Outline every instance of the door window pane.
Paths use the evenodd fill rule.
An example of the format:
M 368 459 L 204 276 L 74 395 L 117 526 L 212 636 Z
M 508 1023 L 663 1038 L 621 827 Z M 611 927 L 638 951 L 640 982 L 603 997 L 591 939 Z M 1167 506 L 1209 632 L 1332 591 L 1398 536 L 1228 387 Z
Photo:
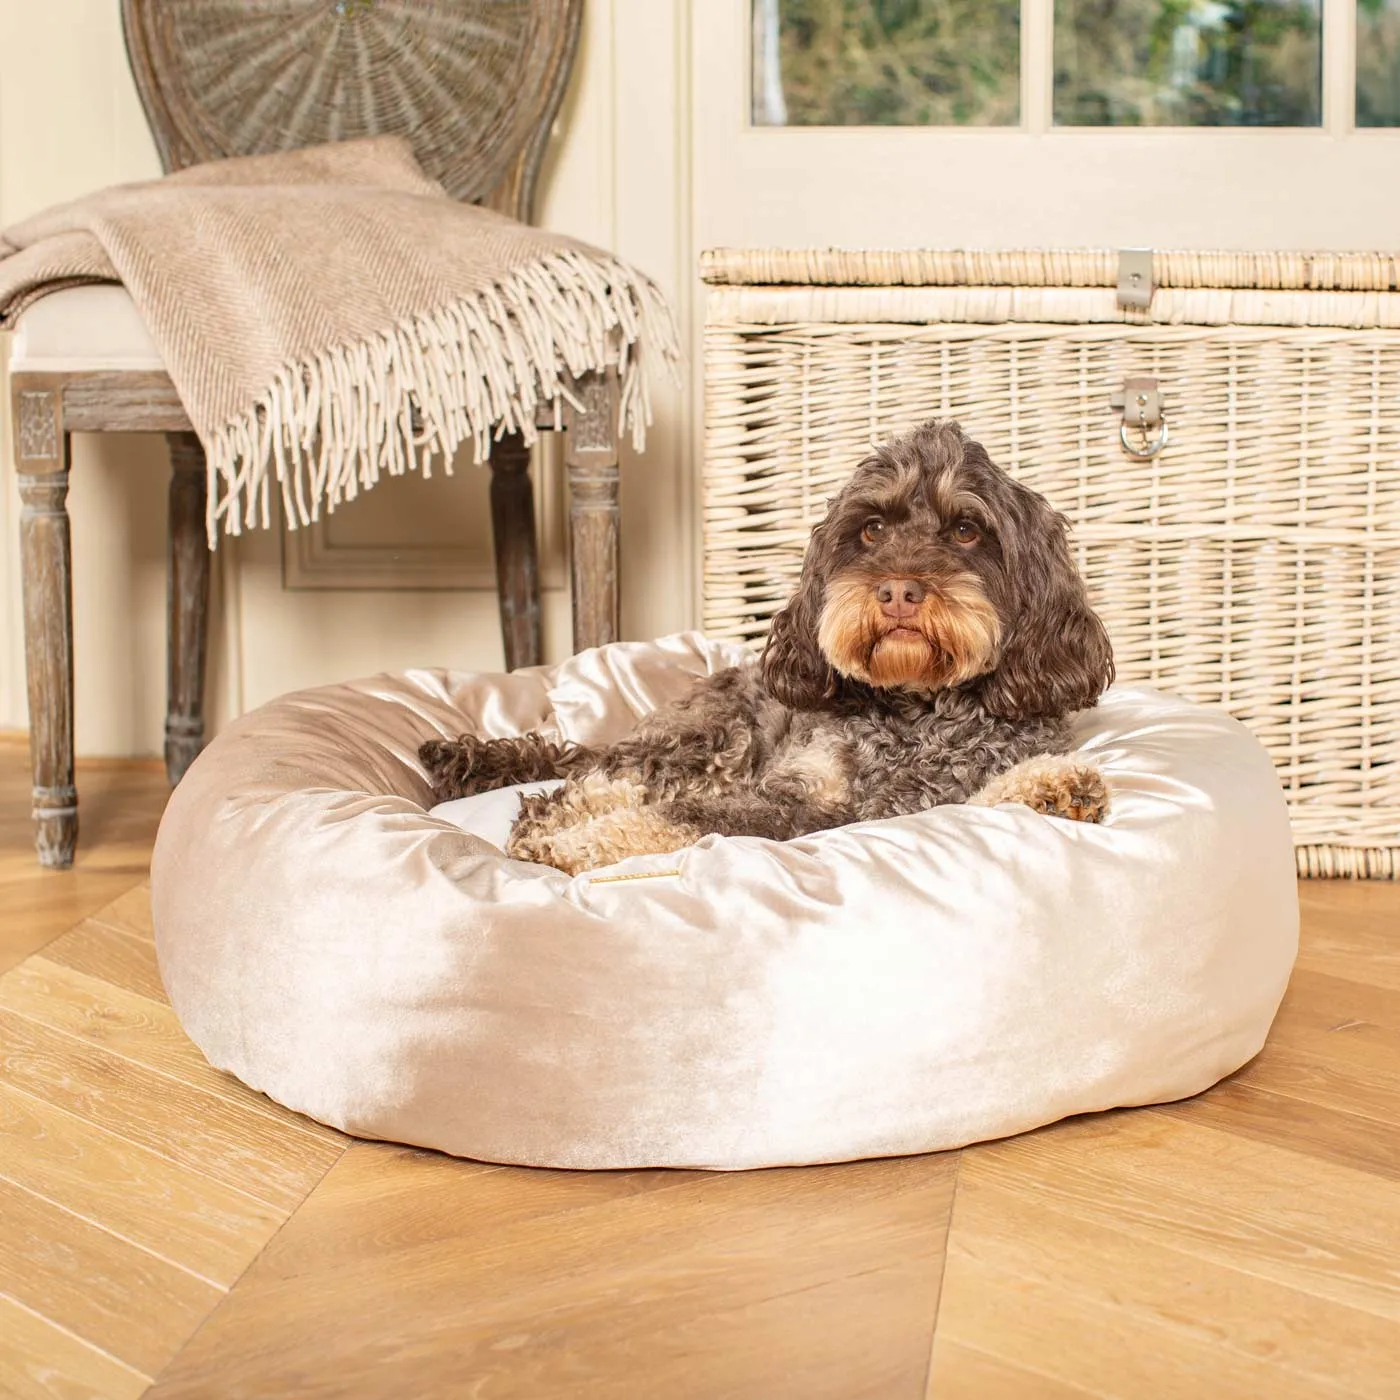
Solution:
M 1060 125 L 1317 126 L 1321 119 L 1321 0 L 1055 0 L 1054 115 Z
M 1400 0 L 1358 0 L 1357 21 L 1357 67 L 1356 124 L 1360 127 L 1383 127 L 1400 126 Z
M 752 121 L 758 125 L 1007 125 L 1019 121 L 1019 0 L 753 0 Z

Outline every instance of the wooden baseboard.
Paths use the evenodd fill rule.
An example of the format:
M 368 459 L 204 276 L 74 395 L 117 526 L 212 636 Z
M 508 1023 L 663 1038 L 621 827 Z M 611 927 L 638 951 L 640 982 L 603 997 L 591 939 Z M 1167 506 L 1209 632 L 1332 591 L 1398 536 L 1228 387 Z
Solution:
M 148 754 L 136 755 L 106 755 L 96 756 L 79 754 L 75 761 L 78 767 L 89 770 L 126 768 L 133 769 L 157 768 L 163 765 L 161 756 Z M 0 751 L 27 751 L 29 746 L 29 736 L 27 731 L 14 729 L 0 729 Z

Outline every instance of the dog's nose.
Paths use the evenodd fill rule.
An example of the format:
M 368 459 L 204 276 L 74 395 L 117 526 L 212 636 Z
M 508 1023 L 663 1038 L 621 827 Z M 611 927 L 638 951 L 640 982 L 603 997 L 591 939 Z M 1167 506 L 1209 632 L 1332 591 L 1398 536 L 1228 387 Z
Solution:
M 897 620 L 913 616 L 926 595 L 926 589 L 919 581 L 911 579 L 889 579 L 880 584 L 875 591 L 882 612 L 886 617 Z

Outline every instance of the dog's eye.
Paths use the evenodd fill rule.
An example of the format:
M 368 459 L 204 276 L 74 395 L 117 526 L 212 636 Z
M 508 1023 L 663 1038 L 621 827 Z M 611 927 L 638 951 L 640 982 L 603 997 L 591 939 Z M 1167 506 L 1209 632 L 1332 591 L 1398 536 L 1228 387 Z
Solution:
M 862 527 L 861 538 L 867 544 L 873 544 L 882 539 L 885 531 L 885 522 L 878 517 L 873 517 Z
M 967 546 L 973 545 L 979 542 L 981 538 L 981 533 L 978 527 L 973 521 L 964 518 L 957 521 L 953 528 L 953 534 L 955 539 L 959 544 Z

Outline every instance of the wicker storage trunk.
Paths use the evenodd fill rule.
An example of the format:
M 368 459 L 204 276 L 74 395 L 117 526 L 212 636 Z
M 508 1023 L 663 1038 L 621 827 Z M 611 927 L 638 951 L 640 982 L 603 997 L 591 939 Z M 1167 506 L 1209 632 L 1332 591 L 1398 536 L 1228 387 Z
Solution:
M 1120 681 L 1148 683 L 1230 711 L 1268 745 L 1289 798 L 1301 874 L 1400 877 L 1400 291 L 1400 260 L 1389 256 L 1161 253 L 1129 260 L 1112 251 L 999 253 L 719 252 L 702 260 L 709 286 L 705 351 L 704 624 L 710 635 L 758 641 L 795 584 L 808 532 L 870 444 L 933 416 L 953 415 L 1007 468 L 1045 495 L 1072 519 L 1079 562 L 1114 641 Z

